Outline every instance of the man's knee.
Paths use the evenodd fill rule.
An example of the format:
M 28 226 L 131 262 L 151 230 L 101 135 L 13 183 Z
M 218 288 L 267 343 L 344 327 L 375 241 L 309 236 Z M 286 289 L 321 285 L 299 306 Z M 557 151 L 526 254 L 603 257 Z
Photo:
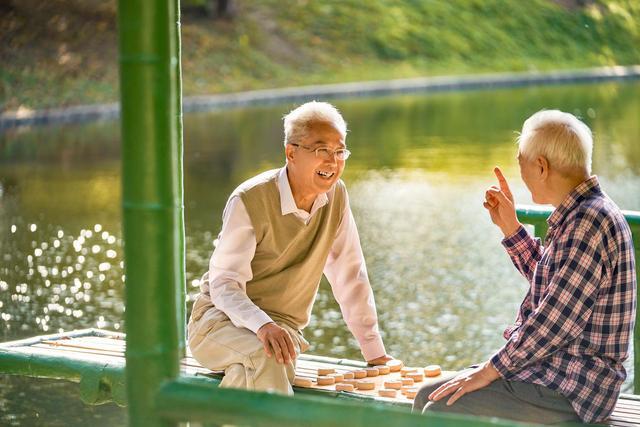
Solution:
M 467 393 L 461 396 L 451 405 L 446 405 L 452 395 L 446 396 L 437 401 L 427 401 L 423 407 L 423 413 L 433 412 L 483 415 L 487 415 L 495 405 L 500 398 L 501 394 L 502 385 L 497 381 L 482 389 Z
M 263 347 L 250 354 L 246 364 L 248 367 L 258 371 L 283 373 L 285 376 L 289 373 L 294 373 L 294 363 L 279 363 L 275 356 L 268 357 Z
M 413 403 L 412 412 L 421 413 L 426 405 L 430 402 L 428 396 L 434 391 L 438 388 L 439 384 L 438 385 L 424 386 L 420 388 L 415 398 Z
M 224 370 L 230 365 L 239 363 L 244 364 L 246 359 L 252 354 L 260 351 L 264 352 L 262 343 L 252 332 L 236 327 L 229 322 L 224 322 L 224 324 L 210 329 L 206 335 L 194 336 L 189 342 L 189 346 L 193 357 L 203 366 L 209 369 L 216 370 Z
M 509 395 L 505 393 L 504 385 L 502 381 L 496 381 L 483 388 L 460 396 L 452 405 L 446 405 L 452 395 L 444 397 L 437 401 L 427 403 L 424 408 L 424 413 L 432 412 L 465 414 L 469 415 L 488 416 L 501 416 L 499 411 L 504 404 L 509 401 Z
M 247 378 L 249 383 L 249 387 L 258 390 L 269 390 L 288 394 L 292 393 L 291 385 L 295 375 L 294 363 L 283 364 L 278 362 L 275 357 L 268 357 L 263 348 L 250 355 L 245 365 L 248 373 Z
M 247 389 L 247 377 L 246 368 L 241 364 L 232 364 L 225 369 L 225 373 L 220 385 L 221 387 L 225 388 L 234 388 Z
M 449 397 L 446 397 L 438 401 L 428 401 L 427 403 L 423 408 L 423 413 L 437 412 L 442 413 L 464 413 L 463 405 L 457 402 L 452 405 L 447 405 L 446 403 Z

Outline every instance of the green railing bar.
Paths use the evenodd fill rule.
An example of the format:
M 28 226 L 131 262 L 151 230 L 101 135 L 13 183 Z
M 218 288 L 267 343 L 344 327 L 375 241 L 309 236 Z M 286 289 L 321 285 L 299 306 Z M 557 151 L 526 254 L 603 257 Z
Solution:
M 22 347 L 34 345 L 45 341 L 90 336 L 103 337 L 124 336 L 124 334 L 92 328 L 88 328 L 86 329 L 76 330 L 68 332 L 58 333 L 53 334 L 36 336 L 14 341 L 0 343 L 0 349 L 9 349 L 13 347 Z
M 518 217 L 526 218 L 528 220 L 541 220 L 546 221 L 549 215 L 553 212 L 553 208 L 544 206 L 518 205 L 516 210 L 517 210 Z M 640 225 L 640 211 L 622 210 L 626 220 L 631 225 Z
M 204 379 L 192 378 L 182 378 L 163 385 L 158 395 L 156 409 L 162 416 L 177 421 L 197 421 L 209 423 L 259 426 L 324 427 L 334 427 L 338 425 L 346 425 L 352 427 L 386 427 L 392 425 L 396 427 L 422 427 L 430 425 L 443 427 L 486 426 L 520 426 L 533 425 L 492 419 L 442 414 L 431 414 L 427 416 L 413 414 L 408 411 L 380 404 L 371 403 L 367 405 L 344 401 L 326 399 L 307 395 L 303 396 L 289 397 L 275 394 L 234 389 L 220 389 Z
M 523 205 L 519 205 L 516 210 L 519 220 L 523 223 L 533 225 L 535 235 L 544 239 L 548 226 L 546 220 L 553 210 L 551 207 L 543 207 Z M 636 278 L 640 275 L 640 211 L 622 210 L 623 213 L 630 227 L 632 233 L 636 263 Z M 640 394 L 640 311 L 637 310 L 633 341 L 634 345 L 634 394 Z M 638 300 L 640 290 L 636 288 L 636 300 Z
M 124 405 L 126 400 L 125 393 L 125 374 L 124 363 L 106 362 L 97 363 L 89 361 L 71 358 L 64 355 L 57 355 L 53 352 L 41 353 L 24 353 L 13 350 L 9 347 L 0 348 L 0 370 L 2 374 L 54 379 L 72 381 L 80 384 L 80 399 L 87 404 L 100 404 L 113 401 L 120 405 Z
M 184 279 L 184 244 L 182 180 L 182 140 L 178 124 L 180 116 L 179 64 L 177 26 L 177 0 L 118 0 L 120 69 L 123 182 L 123 225 L 126 285 L 125 290 L 126 303 L 125 326 L 127 331 L 126 362 L 129 421 L 130 426 L 167 426 L 173 424 L 161 419 L 154 407 L 155 396 L 162 382 L 176 378 L 179 373 L 179 359 L 184 340 L 184 309 L 180 300 Z

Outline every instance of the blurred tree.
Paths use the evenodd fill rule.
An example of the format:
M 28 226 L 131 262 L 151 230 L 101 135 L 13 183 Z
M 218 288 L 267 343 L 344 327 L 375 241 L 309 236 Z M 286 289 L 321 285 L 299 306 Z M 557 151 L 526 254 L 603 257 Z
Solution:
M 233 19 L 236 14 L 235 1 L 231 0 L 206 0 L 205 8 L 207 15 L 213 17 L 217 19 Z
M 570 10 L 577 8 L 584 8 L 591 5 L 595 4 L 597 2 L 594 0 L 552 0 L 556 3 Z

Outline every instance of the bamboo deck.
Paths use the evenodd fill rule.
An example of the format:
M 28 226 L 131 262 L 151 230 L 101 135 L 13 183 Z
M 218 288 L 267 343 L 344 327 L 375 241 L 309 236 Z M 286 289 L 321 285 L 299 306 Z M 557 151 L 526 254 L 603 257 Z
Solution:
M 60 358 L 104 366 L 108 365 L 125 368 L 125 334 L 96 330 L 88 330 L 50 336 L 37 337 L 32 339 L 0 344 L 0 351 L 10 351 L 35 357 Z M 365 368 L 367 363 L 346 359 L 340 359 L 309 355 L 300 355 L 296 368 L 296 376 L 310 378 L 314 385 L 310 388 L 293 387 L 297 392 L 314 393 L 337 397 L 346 397 L 408 407 L 412 404 L 412 400 L 399 393 L 396 398 L 386 398 L 378 396 L 378 391 L 384 381 L 401 378 L 398 372 L 366 378 L 376 382 L 376 388 L 372 390 L 356 390 L 352 392 L 335 391 L 335 385 L 319 386 L 315 383 L 318 368 L 333 368 L 338 374 Z M 640 396 L 632 395 L 622 395 L 618 401 L 615 410 L 607 424 L 613 427 L 621 427 L 640 426 Z M 193 376 L 206 376 L 218 381 L 224 376 L 222 372 L 211 371 L 201 366 L 187 351 L 187 356 L 181 362 L 182 375 Z M 420 386 L 441 381 L 444 376 L 449 376 L 455 372 L 444 371 L 440 377 L 426 378 L 415 385 Z

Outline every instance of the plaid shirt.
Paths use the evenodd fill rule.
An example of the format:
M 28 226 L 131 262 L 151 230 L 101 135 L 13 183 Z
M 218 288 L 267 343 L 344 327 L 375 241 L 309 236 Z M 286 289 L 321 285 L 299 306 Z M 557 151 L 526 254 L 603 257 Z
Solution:
M 627 357 L 635 316 L 636 281 L 633 244 L 630 229 L 621 211 L 601 190 L 595 175 L 577 186 L 547 220 L 549 227 L 544 247 L 522 227 L 513 235 L 503 240 L 503 244 L 516 267 L 530 283 L 530 289 L 520 307 L 516 322 L 504 331 L 507 342 L 491 359 L 492 364 L 504 379 L 539 384 L 557 391 L 568 398 L 579 417 L 586 422 L 598 422 L 607 418 L 613 410 L 627 373 L 622 363 Z

